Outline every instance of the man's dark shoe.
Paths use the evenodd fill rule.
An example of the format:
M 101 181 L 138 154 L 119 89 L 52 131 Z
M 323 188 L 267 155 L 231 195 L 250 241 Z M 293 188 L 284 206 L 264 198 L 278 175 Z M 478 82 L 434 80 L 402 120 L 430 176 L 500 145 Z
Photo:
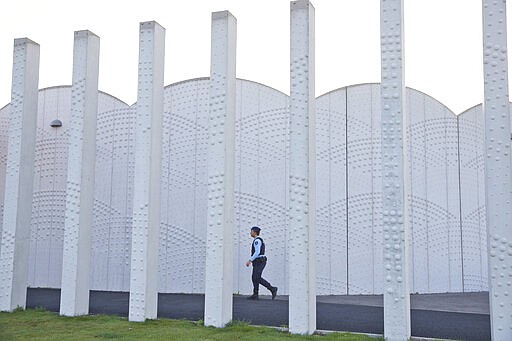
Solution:
M 259 299 L 257 294 L 254 294 L 246 298 L 252 300 L 257 300 Z
M 274 300 L 277 294 L 278 289 L 277 287 L 273 287 L 271 290 L 272 296 L 272 300 Z

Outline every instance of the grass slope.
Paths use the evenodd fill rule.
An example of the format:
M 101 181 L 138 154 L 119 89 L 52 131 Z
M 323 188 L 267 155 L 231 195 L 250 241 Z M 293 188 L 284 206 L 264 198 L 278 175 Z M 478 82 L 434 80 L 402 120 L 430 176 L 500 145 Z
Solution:
M 194 322 L 182 320 L 171 320 L 167 319 L 149 320 L 143 323 L 130 322 L 125 318 L 103 315 L 72 317 L 64 317 L 57 314 L 39 309 L 30 309 L 28 310 L 20 310 L 10 313 L 0 312 L 0 340 L 97 340 L 108 339 L 131 340 L 153 340 L 206 341 L 245 340 L 249 341 L 296 340 L 309 340 L 328 341 L 335 340 L 352 341 L 377 340 L 366 336 L 343 333 L 334 333 L 324 336 L 315 335 L 307 336 L 290 335 L 271 328 L 250 326 L 244 322 L 234 322 L 223 328 L 204 327 L 202 321 Z

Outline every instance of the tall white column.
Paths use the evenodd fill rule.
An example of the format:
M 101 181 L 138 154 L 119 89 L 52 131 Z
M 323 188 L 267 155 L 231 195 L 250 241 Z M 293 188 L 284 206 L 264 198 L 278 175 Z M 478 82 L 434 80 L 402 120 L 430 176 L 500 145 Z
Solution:
M 296 334 L 313 334 L 316 329 L 316 255 L 315 240 L 316 236 L 315 207 L 315 54 L 314 32 L 315 26 L 315 15 L 314 8 L 308 0 L 291 1 L 290 70 L 290 144 L 289 243 L 289 332 Z
M 410 301 L 408 279 L 408 224 L 407 176 L 406 129 L 406 102 L 404 79 L 403 15 L 403 0 L 381 0 L 381 99 L 382 116 L 381 120 L 382 138 L 382 158 L 383 166 L 382 173 L 383 219 L 384 272 L 384 336 L 386 340 L 408 340 L 411 335 L 410 320 Z
M 234 220 L 235 124 L 236 68 L 236 18 L 227 11 L 212 13 L 210 86 L 208 158 L 208 187 L 207 232 L 205 289 L 205 309 L 204 320 L 206 326 L 224 327 L 232 318 L 233 272 L 233 228 Z
M 89 313 L 89 295 L 91 232 L 93 220 L 94 186 L 96 126 L 98 100 L 98 83 L 100 38 L 87 30 L 74 32 L 73 66 L 69 136 L 65 220 L 61 290 L 60 315 L 71 316 L 84 315 Z
M 163 101 L 164 77 L 165 29 L 155 21 L 140 23 L 139 61 L 137 112 L 137 126 L 135 150 L 134 193 L 130 285 L 129 321 L 140 321 L 157 318 L 158 282 L 158 260 L 160 220 L 160 193 Z
M 483 1 L 484 92 L 485 140 L 486 217 L 488 244 L 488 268 L 490 307 L 490 315 L 492 335 L 492 340 L 512 340 L 512 186 L 511 163 L 511 135 L 508 87 L 508 69 L 506 7 L 506 1 Z
M 38 44 L 26 38 L 14 40 L 12 82 L 11 111 L 9 125 L 8 147 L 6 169 L 3 226 L 1 241 L 2 245 L 0 253 L 0 311 L 11 311 L 18 307 L 26 308 L 27 273 L 30 238 L 30 225 L 32 212 L 33 179 L 38 99 L 39 61 L 40 49 Z

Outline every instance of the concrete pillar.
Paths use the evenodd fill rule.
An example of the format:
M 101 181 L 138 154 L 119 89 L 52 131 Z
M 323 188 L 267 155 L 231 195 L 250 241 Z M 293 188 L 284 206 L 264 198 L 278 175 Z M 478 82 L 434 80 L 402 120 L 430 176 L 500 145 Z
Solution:
M 100 41 L 98 36 L 88 31 L 76 31 L 74 35 L 73 66 L 69 136 L 66 198 L 65 221 L 61 290 L 60 314 L 68 316 L 86 315 L 89 311 L 90 254 L 91 244 L 91 232 L 93 220 L 94 186 L 96 123 L 97 118 L 98 94 L 99 54 Z
M 40 49 L 38 44 L 26 38 L 14 40 L 12 82 L 11 111 L 9 125 L 8 147 L 6 167 L 3 226 L 1 241 L 2 245 L 0 255 L 0 311 L 11 311 L 18 307 L 26 308 L 26 300 L 27 276 L 30 239 L 30 227 L 32 212 L 33 179 L 38 99 L 39 61 Z
M 386 340 L 408 340 L 411 335 L 410 320 L 410 301 L 408 279 L 408 257 L 409 253 L 408 240 L 408 208 L 407 191 L 408 166 L 406 144 L 406 100 L 404 80 L 403 16 L 403 0 L 381 0 L 381 94 L 382 164 L 383 227 L 384 271 L 384 336 Z
M 158 262 L 160 219 L 160 197 L 162 126 L 164 78 L 165 29 L 155 21 L 140 23 L 139 62 L 136 137 L 135 150 L 134 192 L 130 283 L 129 321 L 141 321 L 147 319 L 157 319 L 158 281 Z
M 315 19 L 314 7 L 308 0 L 291 1 L 290 72 L 290 145 L 289 242 L 289 332 L 296 334 L 312 334 L 316 329 L 316 253 L 315 242 L 316 234 L 315 211 L 315 63 L 314 39 Z
M 505 1 L 489 1 L 483 0 L 483 39 L 484 61 L 484 91 L 485 149 L 486 219 L 488 243 L 488 271 L 492 340 L 512 340 L 512 204 L 511 146 L 511 132 L 509 106 L 508 83 L 506 5 Z
M 234 220 L 235 124 L 236 68 L 236 18 L 227 11 L 212 13 L 210 91 L 209 120 L 208 161 L 208 197 L 207 220 L 206 268 L 205 285 L 205 311 L 204 320 L 206 326 L 222 327 L 232 319 L 233 271 L 233 228 Z

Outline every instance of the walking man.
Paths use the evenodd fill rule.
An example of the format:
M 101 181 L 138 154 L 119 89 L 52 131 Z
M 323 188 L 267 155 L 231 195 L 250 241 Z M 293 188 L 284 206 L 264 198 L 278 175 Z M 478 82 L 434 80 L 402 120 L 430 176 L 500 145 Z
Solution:
M 270 291 L 272 295 L 272 299 L 275 299 L 277 292 L 278 288 L 271 286 L 271 284 L 261 277 L 264 269 L 266 265 L 267 259 L 265 255 L 265 245 L 262 238 L 259 236 L 260 232 L 260 228 L 256 226 L 251 228 L 250 235 L 254 238 L 252 244 L 251 251 L 251 255 L 250 259 L 246 263 L 247 268 L 252 263 L 253 267 L 252 276 L 253 287 L 254 287 L 252 296 L 249 296 L 247 299 L 258 300 L 259 284 L 263 285 L 266 288 Z

